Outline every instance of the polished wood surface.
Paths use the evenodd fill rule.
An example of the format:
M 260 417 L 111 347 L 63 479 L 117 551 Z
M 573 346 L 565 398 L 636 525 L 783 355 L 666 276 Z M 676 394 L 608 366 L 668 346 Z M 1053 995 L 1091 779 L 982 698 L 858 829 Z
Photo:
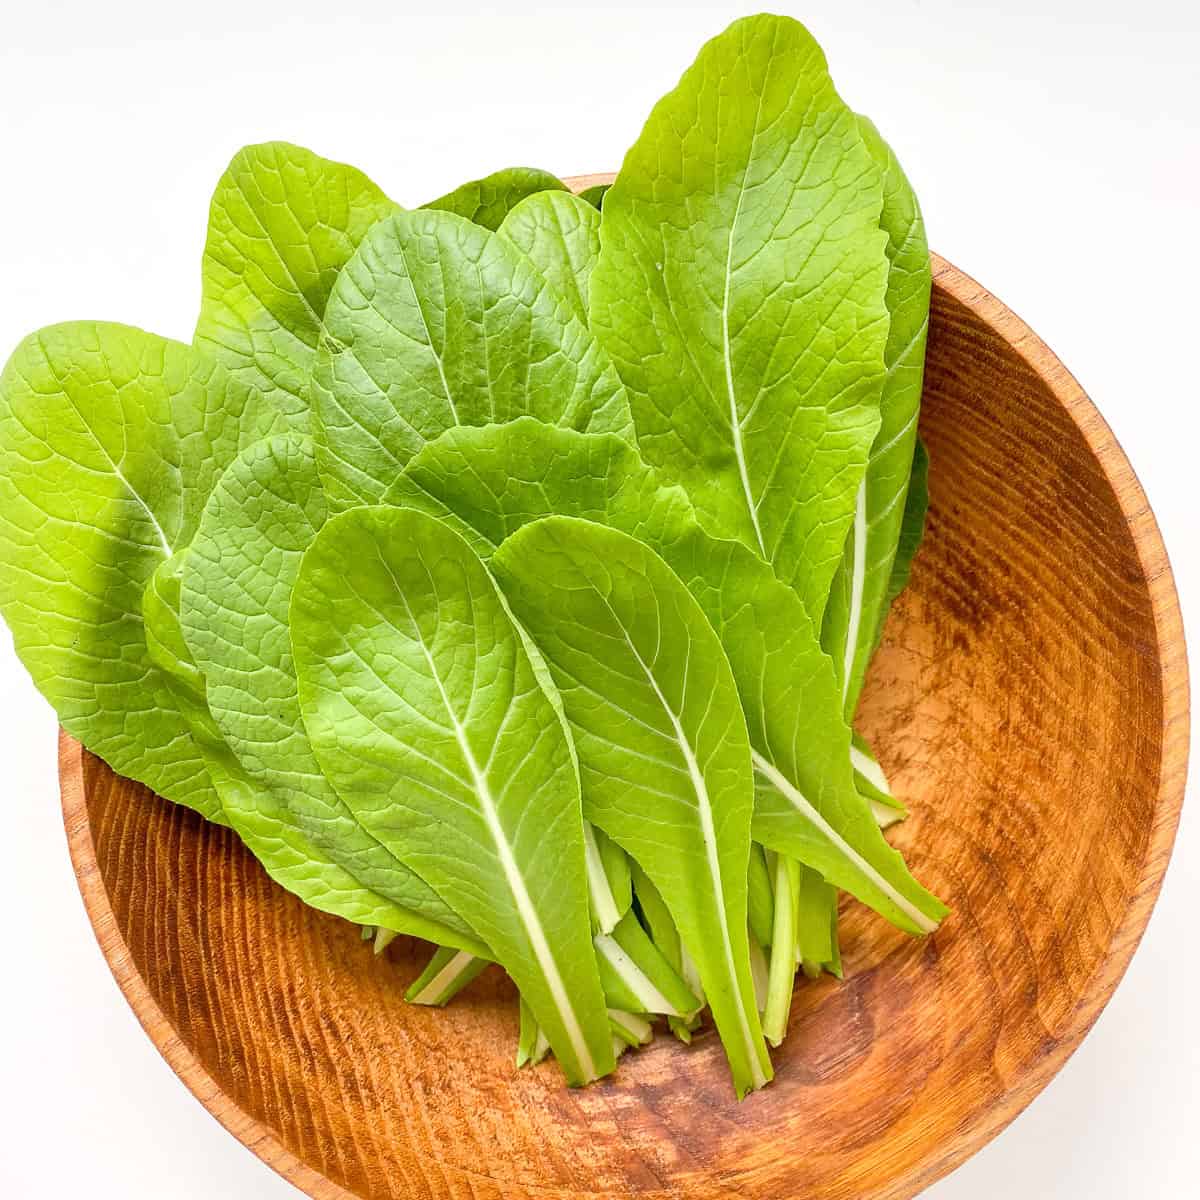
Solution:
M 554 1064 L 518 1073 L 513 1066 L 518 1024 L 513 989 L 494 967 L 445 1012 L 405 1005 L 401 991 L 418 968 L 418 947 L 402 939 L 376 960 L 351 926 L 311 911 L 271 883 L 233 836 L 117 777 L 65 735 L 60 746 L 62 797 L 70 847 L 87 910 L 118 982 L 157 1047 L 206 1107 L 262 1159 L 317 1200 L 548 1200 L 554 1198 L 900 1200 L 914 1195 L 994 1136 L 1039 1092 L 1086 1033 L 1126 969 L 1157 895 L 1182 803 L 1187 741 L 1187 677 L 1180 617 L 1167 558 L 1143 492 L 1105 423 L 1067 371 L 1019 319 L 951 265 L 937 258 L 922 428 L 932 459 L 929 533 L 870 676 L 862 722 L 913 817 L 893 834 L 918 875 L 955 910 L 937 934 L 921 943 L 903 936 L 857 904 L 844 905 L 845 981 L 799 982 L 787 1042 L 774 1054 L 777 1082 L 738 1105 L 712 1034 L 685 1048 L 667 1036 L 623 1059 L 615 1078 L 579 1092 L 566 1089 Z

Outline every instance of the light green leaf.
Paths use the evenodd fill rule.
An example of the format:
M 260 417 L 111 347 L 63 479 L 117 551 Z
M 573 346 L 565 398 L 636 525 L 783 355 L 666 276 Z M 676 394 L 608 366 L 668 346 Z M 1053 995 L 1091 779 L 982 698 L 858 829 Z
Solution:
M 212 480 L 243 437 L 260 436 L 275 416 L 257 397 L 231 385 L 222 370 L 180 344 L 119 324 L 80 322 L 45 328 L 19 345 L 0 376 L 0 608 L 12 631 L 18 655 L 68 731 L 121 774 L 145 783 L 161 795 L 219 820 L 219 804 L 166 681 L 149 657 L 142 622 L 142 593 L 158 565 L 188 540 Z
M 764 1034 L 773 1046 L 780 1045 L 786 1033 L 797 963 L 797 920 L 801 865 L 787 856 L 774 854 L 770 866 L 773 888 L 773 923 L 769 969 L 763 1013 Z
M 772 882 L 762 846 L 756 842 L 751 849 L 748 880 L 748 917 L 752 933 L 762 947 L 769 947 L 773 939 L 774 905 Z
M 796 588 L 818 626 L 854 513 L 855 496 L 878 425 L 887 331 L 885 237 L 877 228 L 882 199 L 881 179 L 852 114 L 834 91 L 821 50 L 803 27 L 787 17 L 759 16 L 742 20 L 705 46 L 676 89 L 657 104 L 603 203 L 600 259 L 591 278 L 592 325 L 628 388 L 640 447 L 648 460 L 686 488 L 709 532 L 741 541 L 772 563 L 780 577 Z
M 617 949 L 620 954 L 608 956 L 608 961 L 616 965 L 622 958 L 634 969 L 627 972 L 626 979 L 636 987 L 638 1003 L 630 1007 L 630 1011 L 691 1018 L 702 1008 L 700 1001 L 691 991 L 667 956 L 655 945 L 632 912 L 628 912 L 609 935 L 600 935 L 595 940 L 600 951 L 600 962 L 604 963 L 606 956 L 605 943 Z
M 519 1068 L 538 1065 L 550 1051 L 550 1044 L 539 1027 L 533 1012 L 522 996 L 519 1007 L 519 1038 L 515 1064 Z
M 353 168 L 281 141 L 242 148 L 221 177 L 212 200 L 202 271 L 202 307 L 194 338 L 246 384 L 260 391 L 301 430 L 306 429 L 307 383 L 327 298 L 338 273 L 373 223 L 398 208 L 365 175 Z
M 888 585 L 883 618 L 908 584 L 913 563 L 923 538 L 929 502 L 928 480 L 929 458 L 922 439 L 918 436 L 914 446 L 912 470 L 907 492 L 897 548 Z M 907 808 L 892 794 L 889 782 L 870 746 L 862 736 L 855 731 L 851 751 L 851 761 L 854 769 L 856 788 L 869 802 L 882 829 L 908 817 Z M 872 656 L 882 637 L 884 624 L 881 620 L 872 649 Z
M 487 559 L 506 538 L 530 521 L 560 513 L 613 526 L 660 550 L 695 523 L 693 509 L 681 488 L 664 486 L 661 477 L 648 467 L 629 443 L 612 435 L 591 435 L 553 427 L 527 417 L 506 424 L 449 430 L 415 456 L 385 495 L 385 502 L 418 507 L 452 524 Z
M 449 211 L 487 229 L 494 231 L 499 228 L 509 212 L 526 197 L 548 191 L 566 191 L 565 185 L 555 176 L 539 169 L 518 167 L 503 169 L 481 179 L 466 183 L 446 195 L 424 205 L 424 209 Z
M 163 672 L 189 726 L 220 801 L 224 819 L 231 825 L 274 881 L 316 909 L 371 928 L 377 933 L 376 953 L 381 946 L 377 936 L 402 932 L 435 940 L 455 935 L 440 924 L 405 910 L 363 887 L 352 875 L 335 864 L 314 845 L 274 793 L 248 771 L 232 751 L 212 717 L 206 698 L 205 682 L 188 649 L 179 622 L 180 587 L 187 550 L 177 552 L 159 566 L 146 589 L 143 602 L 146 637 L 151 657 Z
M 584 324 L 572 315 L 569 302 L 506 239 L 446 212 L 401 213 L 377 224 L 339 277 L 325 312 L 325 333 L 312 378 L 318 462 L 331 503 L 340 507 L 377 502 L 414 452 L 449 427 L 507 421 L 524 414 L 575 429 L 628 433 L 630 426 L 626 395 L 609 361 Z
M 295 891 L 293 861 L 308 861 L 305 900 L 318 888 L 339 897 L 343 914 L 380 910 L 369 922 L 485 956 L 487 950 L 449 904 L 357 822 L 322 774 L 303 726 L 287 621 L 291 595 L 303 555 L 327 516 L 309 438 L 282 434 L 250 446 L 225 472 L 209 499 L 184 564 L 179 607 L 183 638 L 206 683 L 206 704 L 221 738 L 254 786 L 241 800 L 243 810 L 230 818 L 269 872 L 290 871 L 284 885 Z
M 635 862 L 631 862 L 634 892 L 642 921 L 655 945 L 677 972 L 682 964 L 678 932 L 660 893 L 641 867 Z
M 887 235 L 888 281 L 886 296 L 890 324 L 885 353 L 886 375 L 881 396 L 881 424 L 872 447 L 867 472 L 859 486 L 854 520 L 832 587 L 821 636 L 838 672 L 843 689 L 847 719 L 853 719 L 868 666 L 880 638 L 890 598 L 891 581 L 905 519 L 910 476 L 917 467 L 914 458 L 921 394 L 931 285 L 930 258 L 921 214 L 914 194 L 896 158 L 870 121 L 859 117 L 860 130 L 884 180 L 884 200 L 880 224 Z
M 754 828 L 755 840 L 807 863 L 902 928 L 916 934 L 932 930 L 946 908 L 912 878 L 899 854 L 883 839 L 871 809 L 855 788 L 851 768 L 851 744 L 835 674 L 797 595 L 775 577 L 769 565 L 740 543 L 711 538 L 699 527 L 681 488 L 665 487 L 628 444 L 616 437 L 579 434 L 523 419 L 504 426 L 451 430 L 416 456 L 388 494 L 389 501 L 417 507 L 452 524 L 486 560 L 503 540 L 528 522 L 556 513 L 601 522 L 643 541 L 663 557 L 696 598 L 728 655 L 747 721 L 757 773 L 771 785 L 759 789 Z
M 589 187 L 578 193 L 579 197 L 597 209 L 598 211 L 602 209 L 603 201 L 605 195 L 611 186 L 611 184 L 597 184 Z
M 487 571 L 460 536 L 421 513 L 366 507 L 327 521 L 305 555 L 292 597 L 290 624 L 305 724 L 322 770 L 365 828 L 428 882 L 475 929 L 518 986 L 570 1081 L 581 1084 L 612 1071 L 613 1059 L 605 1006 L 590 936 L 578 774 L 561 720 L 533 671 L 521 637 Z
M 772 1075 L 756 1009 L 748 955 L 746 887 L 753 794 L 749 744 L 734 682 L 721 647 L 698 606 L 667 565 L 642 543 L 603 525 L 571 518 L 551 517 L 522 527 L 494 553 L 492 565 L 515 613 L 542 651 L 558 686 L 574 734 L 583 787 L 585 814 L 639 863 L 661 892 L 686 948 L 699 967 L 702 983 L 728 1056 L 739 1096 L 766 1083 Z
M 913 461 L 896 553 L 889 579 L 886 604 L 888 608 L 908 585 L 913 563 L 923 539 L 929 504 L 929 457 L 924 443 L 918 435 L 914 446 Z M 882 622 L 877 634 L 877 639 L 882 636 Z
M 799 887 L 797 895 L 797 956 L 806 976 L 817 979 L 824 970 L 841 979 L 842 973 L 837 925 L 838 917 L 838 892 L 816 872 L 802 865 L 799 869 Z
M 649 1044 L 653 1038 L 653 1027 L 650 1021 L 637 1014 L 609 1008 L 610 1021 L 615 1034 L 631 1047 Z
M 890 822 L 908 815 L 904 807 L 892 794 L 890 784 L 869 743 L 859 732 L 853 730 L 850 755 L 857 790 L 873 807 L 884 806 L 890 810 Z M 880 820 L 881 826 L 887 827 L 884 821 Z
M 566 192 L 543 192 L 523 200 L 508 214 L 498 231 L 500 236 L 511 242 L 551 284 L 555 291 L 569 299 L 575 316 L 586 325 L 588 318 L 588 283 L 600 250 L 600 212 L 581 198 Z
M 489 960 L 472 955 L 468 952 L 447 947 L 438 947 L 424 970 L 405 992 L 405 999 L 410 1003 L 439 1007 L 443 1007 L 478 976 L 489 964 Z

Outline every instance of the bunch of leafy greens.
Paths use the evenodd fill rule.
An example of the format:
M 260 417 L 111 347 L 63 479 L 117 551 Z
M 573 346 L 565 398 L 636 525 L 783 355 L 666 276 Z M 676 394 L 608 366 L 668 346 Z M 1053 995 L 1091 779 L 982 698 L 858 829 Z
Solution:
M 201 315 L 190 347 L 120 325 L 84 322 L 41 329 L 19 345 L 0 378 L 0 604 L 21 657 L 66 729 L 118 771 L 236 831 L 274 879 L 306 903 L 358 925 L 379 951 L 398 933 L 435 943 L 408 1000 L 442 1006 L 492 962 L 520 989 L 519 1065 L 553 1054 L 573 1085 L 603 1077 L 662 1020 L 686 1043 L 710 1014 L 740 1096 L 772 1078 L 768 1046 L 784 1038 L 796 975 L 841 974 L 837 897 L 844 891 L 913 936 L 934 931 L 947 909 L 915 879 L 880 830 L 904 815 L 869 747 L 851 728 L 865 673 L 922 537 L 928 464 L 916 435 L 930 289 L 929 258 L 917 201 L 890 147 L 837 96 L 818 45 L 796 21 L 759 15 L 715 38 L 652 113 L 613 184 L 577 196 L 545 171 L 501 170 L 414 210 L 401 209 L 360 172 L 283 143 L 241 150 L 216 187 L 205 248 Z

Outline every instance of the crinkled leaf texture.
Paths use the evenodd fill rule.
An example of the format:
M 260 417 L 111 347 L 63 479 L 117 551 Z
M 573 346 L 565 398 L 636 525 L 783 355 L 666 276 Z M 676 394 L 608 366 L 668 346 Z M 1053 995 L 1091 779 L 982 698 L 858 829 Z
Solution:
M 579 197 L 563 192 L 543 192 L 523 200 L 506 217 L 498 232 L 524 254 L 556 291 L 570 300 L 574 314 L 585 324 L 588 320 L 588 284 L 600 250 L 600 216 L 598 210 Z
M 77 322 L 42 329 L 20 344 L 0 376 L 0 606 L 23 662 L 69 732 L 121 774 L 145 783 L 161 795 L 220 821 L 221 809 L 180 709 L 162 673 L 150 658 L 143 629 L 142 592 L 160 563 L 187 542 L 216 473 L 246 439 L 269 433 L 277 416 L 256 394 L 234 385 L 217 365 L 178 343 L 129 327 L 110 323 Z
M 928 932 L 945 913 L 945 907 L 912 877 L 899 854 L 882 838 L 868 802 L 857 793 L 851 769 L 850 738 L 833 669 L 796 594 L 774 576 L 771 567 L 738 542 L 712 538 L 699 527 L 681 488 L 666 486 L 622 439 L 551 428 L 527 418 L 504 426 L 451 430 L 419 453 L 387 495 L 390 502 L 421 508 L 455 526 L 486 560 L 503 540 L 529 522 L 555 513 L 600 522 L 642 540 L 659 553 L 695 597 L 721 641 L 736 681 L 760 778 L 769 772 L 773 784 L 759 790 L 754 829 L 755 838 L 808 864 L 910 933 Z
M 259 390 L 301 430 L 307 429 L 307 384 L 325 305 L 336 276 L 372 225 L 398 208 L 362 172 L 282 141 L 245 147 L 237 153 L 218 183 L 212 200 L 202 268 L 202 305 L 194 342 L 210 351 L 243 382 Z
M 847 719 L 853 718 L 870 660 L 879 641 L 890 598 L 890 585 L 905 518 L 917 436 L 931 286 L 930 258 L 922 219 L 915 195 L 892 151 L 869 121 L 859 116 L 860 129 L 882 175 L 885 191 L 880 225 L 886 233 L 889 268 L 886 301 L 891 321 L 884 355 L 887 372 L 881 395 L 881 424 L 872 447 L 867 470 L 859 488 L 854 521 L 832 586 L 821 637 L 837 669 L 843 690 Z
M 352 919 L 485 955 L 486 950 L 467 925 L 435 891 L 364 828 L 322 775 L 303 725 L 287 621 L 291 595 L 303 554 L 327 518 L 310 439 L 291 434 L 267 438 L 247 448 L 229 467 L 212 492 L 183 565 L 176 604 L 187 654 L 200 669 L 204 714 L 212 724 L 218 758 L 223 747 L 234 762 L 224 773 L 240 787 L 224 802 L 230 821 L 273 876 L 308 902 Z
M 755 1002 L 747 935 L 747 877 L 753 797 L 750 747 L 734 681 L 721 646 L 694 599 L 661 558 L 635 538 L 597 523 L 564 517 L 550 517 L 524 525 L 498 548 L 491 563 L 513 610 L 547 660 L 576 740 L 586 817 L 605 832 L 639 863 L 659 890 L 695 963 L 724 1045 L 739 1096 L 768 1082 L 771 1070 Z
M 516 983 L 571 1083 L 584 1083 L 611 1071 L 614 1064 L 607 1015 L 590 935 L 579 778 L 561 718 L 537 678 L 518 630 L 486 569 L 459 535 L 425 514 L 394 508 L 360 508 L 329 520 L 306 552 L 291 600 L 291 630 L 305 723 L 322 770 L 365 827 L 432 885 L 475 929 Z
M 323 336 L 312 379 L 318 464 L 327 493 L 336 509 L 377 502 L 408 460 L 424 444 L 451 426 L 504 422 L 527 413 L 548 422 L 586 430 L 630 433 L 628 400 L 610 361 L 570 305 L 509 241 L 452 213 L 422 211 L 397 214 L 377 224 L 338 278 L 326 309 Z
M 566 191 L 566 186 L 556 176 L 536 168 L 517 167 L 503 169 L 483 178 L 466 183 L 440 198 L 423 205 L 425 209 L 451 212 L 485 228 L 493 231 L 499 228 L 510 211 L 526 197 L 548 191 Z
M 709 532 L 742 541 L 773 564 L 779 576 L 796 588 L 817 627 L 854 513 L 856 493 L 877 428 L 887 332 L 885 235 L 877 228 L 883 195 L 880 175 L 849 110 L 832 87 L 822 51 L 803 27 L 787 17 L 760 16 L 741 20 L 704 47 L 675 90 L 657 104 L 603 203 L 600 258 L 591 278 L 592 324 L 629 390 L 640 447 L 650 462 L 686 488 Z
M 414 921 L 409 913 L 370 891 L 316 849 L 260 780 L 251 775 L 229 747 L 212 717 L 206 699 L 204 679 L 191 657 L 179 623 L 180 579 L 188 551 L 178 551 L 159 566 L 146 589 L 143 604 L 147 643 L 152 660 L 163 672 L 189 727 L 222 806 L 224 817 L 273 879 L 312 907 L 354 922 L 427 937 L 439 935 L 442 929 L 431 922 Z

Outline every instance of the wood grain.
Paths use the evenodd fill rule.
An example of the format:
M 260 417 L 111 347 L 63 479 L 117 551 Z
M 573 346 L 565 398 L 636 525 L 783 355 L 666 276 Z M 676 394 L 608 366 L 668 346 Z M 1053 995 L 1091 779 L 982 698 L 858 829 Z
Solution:
M 70 848 L 88 913 L 116 978 L 154 1043 L 205 1106 L 263 1160 L 316 1200 L 548 1200 L 552 1198 L 903 1200 L 953 1168 L 1011 1121 L 1064 1063 L 1114 991 L 1147 922 L 1167 863 L 1182 802 L 1187 744 L 1187 675 L 1180 617 L 1167 557 L 1141 488 L 1103 420 L 1063 366 L 1022 322 L 961 272 L 937 258 L 922 430 L 933 461 L 930 527 L 908 592 L 891 619 L 864 698 L 864 724 L 913 816 L 895 835 L 919 876 L 953 904 L 953 915 L 933 938 L 911 941 L 854 903 L 844 909 L 845 982 L 801 983 L 773 1086 L 738 1105 L 712 1035 L 685 1049 L 666 1036 L 624 1060 L 615 1078 L 580 1092 L 565 1090 L 554 1065 L 519 1073 L 512 1066 L 518 1024 L 512 988 L 494 968 L 444 1013 L 404 1004 L 401 990 L 418 968 L 418 947 L 402 940 L 377 961 L 348 925 L 309 910 L 273 885 L 233 836 L 117 777 L 64 734 L 59 747 L 62 796 Z

